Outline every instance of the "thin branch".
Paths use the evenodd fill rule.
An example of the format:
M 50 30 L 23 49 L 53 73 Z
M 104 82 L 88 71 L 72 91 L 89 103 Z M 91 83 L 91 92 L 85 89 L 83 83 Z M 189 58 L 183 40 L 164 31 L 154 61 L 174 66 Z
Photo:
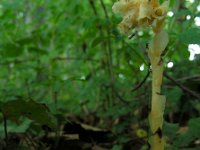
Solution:
M 66 57 L 56 56 L 52 58 L 51 57 L 51 61 L 63 61 L 70 60 L 74 60 L 85 61 L 83 60 L 87 61 L 100 62 L 100 60 L 91 58 L 74 57 Z M 0 65 L 9 65 L 13 63 L 13 64 L 17 64 L 29 62 L 34 61 L 38 61 L 38 59 L 36 58 L 30 58 L 26 59 L 17 59 L 9 61 L 0 62 Z
M 107 65 L 108 69 L 107 67 L 108 71 L 110 80 L 111 92 L 110 99 L 110 103 L 112 103 L 112 101 L 114 98 L 115 93 L 114 84 L 115 78 L 114 80 L 113 67 L 113 61 L 112 54 L 113 56 L 112 51 L 111 39 L 110 36 L 111 38 L 110 27 L 109 25 L 106 30 L 107 34 L 107 35 L 109 38 L 107 40 L 107 47 L 106 51 L 107 63 L 108 67 Z M 107 10 L 103 0 L 100 0 L 100 3 L 106 18 L 108 22 L 110 22 Z M 119 94 L 118 97 L 119 99 Z
M 107 10 L 106 9 L 105 5 L 103 1 L 104 0 L 100 0 L 101 4 L 105 14 L 106 18 L 109 19 Z
M 188 80 L 200 80 L 200 75 L 192 75 L 194 76 L 190 76 L 177 79 L 177 81 Z
M 114 87 L 113 89 L 115 93 L 115 94 L 120 101 L 129 106 L 129 102 L 122 97 Z
M 17 64 L 31 61 L 36 61 L 36 59 L 30 58 L 26 59 L 17 59 L 6 61 L 0 62 L 0 65 L 4 65 Z
M 129 38 L 130 39 L 131 39 L 137 34 L 133 33 L 127 37 Z
M 135 50 L 135 48 L 133 48 L 130 44 L 125 41 L 124 42 L 129 48 L 133 50 L 133 51 L 141 60 L 145 65 L 149 65 L 148 64 L 144 58 L 142 57 L 140 53 Z
M 25 133 L 25 136 L 27 140 L 28 143 L 29 141 L 29 145 L 30 145 L 36 150 L 38 149 L 38 147 L 34 140 L 30 137 L 28 133 Z
M 6 146 L 8 146 L 8 138 L 7 125 L 7 120 L 5 116 L 3 116 L 4 125 L 4 129 L 5 135 Z
M 58 56 L 53 58 L 50 60 L 55 61 L 60 61 L 64 60 L 62 61 L 69 60 L 82 60 L 91 61 L 100 62 L 100 60 L 91 58 L 87 58 L 75 57 L 62 57 Z
M 150 65 L 149 64 L 149 68 L 147 73 L 143 80 L 133 89 L 131 91 L 133 92 L 139 89 L 145 82 L 149 76 L 151 71 L 150 69 Z
M 180 88 L 184 91 L 188 93 L 192 96 L 200 100 L 200 95 L 188 88 L 183 85 L 173 78 L 169 76 L 166 72 L 164 72 L 164 76 L 171 81 Z
M 89 2 L 92 8 L 95 15 L 97 16 L 97 12 L 96 8 L 94 4 L 94 0 L 89 0 Z

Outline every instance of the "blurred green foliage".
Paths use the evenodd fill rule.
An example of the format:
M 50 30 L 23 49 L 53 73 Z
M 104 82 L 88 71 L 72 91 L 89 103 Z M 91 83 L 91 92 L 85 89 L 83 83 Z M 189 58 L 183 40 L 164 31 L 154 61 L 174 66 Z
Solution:
M 21 132 L 25 132 L 32 127 L 30 122 L 34 121 L 42 125 L 54 126 L 56 121 L 52 122 L 52 117 L 58 115 L 62 115 L 67 121 L 66 116 L 70 114 L 78 116 L 87 122 L 93 125 L 110 129 L 118 136 L 119 143 L 113 146 L 113 150 L 120 150 L 122 146 L 120 145 L 132 139 L 137 128 L 142 128 L 146 129 L 148 125 L 147 117 L 150 106 L 151 84 L 150 76 L 145 83 L 136 92 L 130 92 L 135 86 L 143 80 L 148 71 L 148 58 L 146 53 L 145 46 L 152 37 L 152 32 L 148 29 L 134 29 L 133 31 L 136 35 L 130 40 L 127 36 L 118 34 L 117 25 L 122 19 L 112 13 L 112 6 L 115 0 L 101 0 L 97 1 L 91 0 L 60 0 L 56 1 L 44 0 L 1 0 L 0 5 L 0 66 L 1 70 L 0 75 L 0 105 L 1 111 L 7 119 L 12 120 L 8 124 L 8 131 L 17 132 L 17 128 L 12 128 L 17 125 L 13 122 L 21 118 L 19 126 L 23 124 Z M 188 47 L 189 44 L 200 44 L 200 30 L 199 26 L 196 22 L 200 17 L 200 2 L 196 1 L 170 0 L 170 13 L 166 18 L 165 30 L 169 33 L 170 41 L 166 55 L 164 56 L 165 72 L 181 85 L 177 86 L 174 81 L 164 77 L 163 92 L 167 97 L 164 132 L 169 142 L 168 146 L 170 150 L 173 149 L 195 150 L 195 146 L 189 147 L 195 141 L 199 141 L 200 137 L 199 128 L 200 121 L 198 117 L 200 113 L 199 101 L 198 97 L 184 90 L 185 87 L 198 94 L 200 93 L 200 77 L 194 78 L 188 78 L 195 75 L 199 75 L 200 65 L 200 58 L 198 53 L 193 61 L 189 60 L 190 54 Z M 88 119 L 88 115 L 103 121 L 92 122 Z M 187 132 L 183 134 L 178 132 L 184 126 L 189 128 Z M 33 113 L 33 117 L 21 115 L 29 110 Z M 4 131 L 1 126 L 0 131 L 1 137 L 4 137 Z M 168 62 L 173 62 L 173 68 L 167 67 Z M 3 116 L 0 116 L 0 121 L 3 127 Z M 49 110 L 41 104 L 46 103 Z M 4 112 L 8 112 L 7 116 Z

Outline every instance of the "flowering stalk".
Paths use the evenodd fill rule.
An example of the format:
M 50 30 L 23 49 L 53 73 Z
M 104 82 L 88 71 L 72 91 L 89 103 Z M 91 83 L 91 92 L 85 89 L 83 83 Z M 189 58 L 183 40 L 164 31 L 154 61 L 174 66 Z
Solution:
M 152 135 L 150 141 L 152 150 L 164 150 L 164 141 L 162 135 L 163 116 L 165 105 L 165 96 L 163 95 L 161 95 L 161 87 L 163 75 L 163 64 L 161 56 L 163 51 L 165 48 L 168 42 L 168 37 L 167 33 L 162 30 L 158 33 L 156 33 L 151 43 L 150 44 L 148 51 L 148 56 L 149 56 L 152 68 L 152 94 L 151 111 L 149 115 L 149 119 L 151 132 Z
M 168 35 L 163 29 L 163 23 L 165 15 L 166 15 L 169 3 L 170 2 L 166 1 L 160 5 L 159 0 L 120 0 L 113 5 L 113 11 L 120 14 L 123 18 L 122 22 L 118 26 L 121 33 L 125 34 L 129 33 L 131 29 L 139 27 L 152 27 L 155 34 L 149 45 L 147 50 L 149 58 L 151 63 L 152 69 L 152 94 L 151 111 L 149 115 L 149 119 L 151 134 L 150 142 L 151 150 L 164 150 L 164 140 L 162 134 L 163 116 L 165 105 L 166 100 L 164 95 L 161 95 L 161 87 L 163 75 L 163 68 L 162 55 L 167 45 L 169 40 Z

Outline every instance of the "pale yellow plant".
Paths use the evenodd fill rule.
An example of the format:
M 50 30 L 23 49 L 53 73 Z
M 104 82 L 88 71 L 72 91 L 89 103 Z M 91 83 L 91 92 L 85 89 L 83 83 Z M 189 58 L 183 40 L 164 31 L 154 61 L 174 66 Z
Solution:
M 151 25 L 155 27 L 156 26 L 161 23 L 161 22 L 164 18 L 167 12 L 169 3 L 170 2 L 166 1 L 162 4 L 161 5 L 157 2 L 159 1 L 151 0 L 120 0 L 114 4 L 112 8 L 114 13 L 116 13 L 120 14 L 123 18 L 122 22 L 119 25 L 119 30 L 123 33 L 127 34 L 130 30 L 136 27 L 148 27 Z
M 114 4 L 112 8 L 114 12 L 120 14 L 123 18 L 122 22 L 118 26 L 121 33 L 128 34 L 133 28 L 146 27 L 152 27 L 155 34 L 153 38 L 150 42 L 147 51 L 150 59 L 152 70 L 152 96 L 151 111 L 149 114 L 149 119 L 151 132 L 151 136 L 150 140 L 151 150 L 164 150 L 164 143 L 165 145 L 164 139 L 162 135 L 163 117 L 166 99 L 164 95 L 161 95 L 161 87 L 163 75 L 163 69 L 162 54 L 166 47 L 169 41 L 168 35 L 163 29 L 163 25 L 164 19 L 168 9 L 169 4 L 168 0 L 160 4 L 158 0 L 120 0 Z

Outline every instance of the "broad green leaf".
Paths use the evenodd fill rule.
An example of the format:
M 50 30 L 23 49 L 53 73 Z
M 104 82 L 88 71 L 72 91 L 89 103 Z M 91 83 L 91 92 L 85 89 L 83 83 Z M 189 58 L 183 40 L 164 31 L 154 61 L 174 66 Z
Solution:
M 42 125 L 46 125 L 52 128 L 55 128 L 56 126 L 56 121 L 52 114 L 48 111 L 48 107 L 46 105 L 38 103 L 32 100 L 25 102 L 27 101 L 21 100 L 15 100 L 13 101 L 9 101 L 5 103 L 1 106 L 1 109 L 3 114 L 6 118 L 7 119 L 17 123 L 19 122 L 20 117 L 24 116 Z
M 6 118 L 7 119 L 8 119 L 14 122 L 18 123 L 20 117 L 26 113 L 26 107 L 25 109 L 26 103 L 26 102 L 22 100 L 12 100 L 14 101 L 9 101 L 3 104 L 1 109 L 3 114 Z
M 52 128 L 55 128 L 56 126 L 56 121 L 54 117 L 52 116 L 48 110 L 48 108 L 45 104 L 41 104 L 36 102 L 32 100 L 30 101 L 28 101 L 26 105 L 26 109 L 27 109 L 26 113 L 25 117 L 26 116 L 30 119 L 42 125 L 46 125 Z
M 191 11 L 187 9 L 182 9 L 184 10 L 181 10 L 176 13 L 175 14 L 176 17 L 182 17 L 187 15 L 191 15 Z
M 188 130 L 189 134 L 192 134 L 194 138 L 197 137 L 195 138 L 200 138 L 200 117 L 198 118 L 194 118 L 189 120 L 189 132 Z
M 200 105 L 199 101 L 192 101 L 192 103 L 191 101 L 192 105 L 196 110 L 200 112 Z
M 197 28 L 191 28 L 187 30 L 185 30 L 181 33 L 180 33 L 178 37 L 179 37 L 179 39 L 182 43 L 189 44 L 200 44 L 200 30 Z
M 166 93 L 165 93 L 167 101 L 165 102 L 167 102 L 167 106 L 166 107 L 167 111 L 171 111 L 171 109 L 175 110 L 174 108 L 178 109 L 177 106 L 178 103 L 182 95 L 182 90 L 180 88 L 176 87 L 175 87 L 171 89 L 168 89 Z
M 36 47 L 32 46 L 28 48 L 28 51 L 32 53 L 41 54 L 47 54 L 47 51 L 43 49 Z
M 163 134 L 168 137 L 166 138 L 170 140 L 173 139 L 177 134 L 178 129 L 179 131 L 179 126 L 180 125 L 171 123 L 165 122 L 164 123 L 163 130 Z
M 103 37 L 98 37 L 94 39 L 92 43 L 92 47 L 95 47 L 103 41 Z
M 23 52 L 23 47 L 19 46 L 21 45 L 13 44 L 7 44 L 3 45 L 0 49 L 0 55 L 4 56 L 5 57 L 15 57 L 20 56 Z
M 186 146 L 190 144 L 193 141 L 200 138 L 200 118 L 192 118 L 194 119 L 190 119 L 189 122 L 189 128 L 187 132 L 183 134 L 182 134 L 179 136 L 178 137 L 174 142 L 174 145 L 180 147 Z
M 122 147 L 119 145 L 114 145 L 111 150 L 122 150 Z
M 36 37 L 27 37 L 23 38 L 16 40 L 16 43 L 20 45 L 25 45 L 30 44 L 34 42 L 35 42 Z

